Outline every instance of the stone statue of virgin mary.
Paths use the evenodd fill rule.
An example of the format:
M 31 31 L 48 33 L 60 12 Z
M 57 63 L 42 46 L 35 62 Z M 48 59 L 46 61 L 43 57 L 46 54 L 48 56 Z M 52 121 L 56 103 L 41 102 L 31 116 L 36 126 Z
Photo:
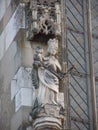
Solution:
M 57 58 L 58 48 L 58 40 L 54 39 L 50 39 L 48 42 L 47 56 L 43 56 L 42 52 L 43 52 L 41 47 L 39 47 L 39 49 L 37 51 L 36 57 L 35 57 L 33 65 L 32 76 L 33 85 L 35 86 L 36 96 L 37 99 L 39 104 L 43 104 L 43 105 L 48 103 L 49 104 L 54 104 L 54 105 L 58 104 L 58 99 L 59 83 L 58 72 L 61 72 L 61 67 L 59 62 Z M 37 86 L 36 88 L 36 84 L 37 82 Z

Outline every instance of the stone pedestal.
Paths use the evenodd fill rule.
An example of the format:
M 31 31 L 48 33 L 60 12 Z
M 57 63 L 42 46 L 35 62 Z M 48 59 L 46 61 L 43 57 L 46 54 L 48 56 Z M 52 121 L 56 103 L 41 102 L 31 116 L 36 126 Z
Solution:
M 34 120 L 33 125 L 33 129 L 36 130 L 61 130 L 63 126 L 62 125 L 63 119 L 64 121 L 64 117 L 65 116 L 61 115 L 60 114 L 61 107 L 57 105 L 47 104 L 45 104 L 42 108 L 40 112 L 37 116 L 38 117 Z
M 33 125 L 34 125 L 34 130 L 52 130 L 50 129 L 55 130 L 61 130 L 61 123 L 58 119 L 51 117 L 44 117 L 36 119 Z
M 33 125 L 34 125 L 34 130 L 61 130 L 62 125 L 61 127 L 61 121 L 55 118 L 51 117 L 43 117 L 41 118 L 36 119 Z

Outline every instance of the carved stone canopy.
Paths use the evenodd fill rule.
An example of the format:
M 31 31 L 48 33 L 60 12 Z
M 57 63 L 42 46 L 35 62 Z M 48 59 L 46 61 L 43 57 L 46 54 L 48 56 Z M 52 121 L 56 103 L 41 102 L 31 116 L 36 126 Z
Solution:
M 28 39 L 28 40 L 32 40 L 37 34 L 39 36 L 44 35 L 49 36 L 49 38 L 55 37 L 56 36 L 60 36 L 61 34 L 61 12 L 60 1 L 54 0 L 39 0 L 33 1 L 35 0 L 30 0 L 30 1 L 26 3 L 25 9 L 26 19 L 26 35 Z

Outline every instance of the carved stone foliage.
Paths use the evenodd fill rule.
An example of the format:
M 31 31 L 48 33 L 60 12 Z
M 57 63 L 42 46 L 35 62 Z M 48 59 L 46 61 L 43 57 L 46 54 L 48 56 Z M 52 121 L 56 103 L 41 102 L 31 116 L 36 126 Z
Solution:
M 51 13 L 48 9 L 44 9 L 43 14 L 44 15 L 40 16 L 38 24 L 39 28 L 39 32 L 42 33 L 47 34 L 45 35 L 50 34 L 55 34 L 56 26 L 55 19 L 52 18 Z M 54 15 L 55 17 L 55 12 Z
M 61 13 L 60 2 L 56 0 L 39 0 L 35 1 L 33 0 L 29 2 L 28 2 L 25 7 L 26 13 L 26 24 L 27 38 L 29 38 L 30 39 L 34 37 L 34 35 L 38 34 L 53 35 L 61 35 Z

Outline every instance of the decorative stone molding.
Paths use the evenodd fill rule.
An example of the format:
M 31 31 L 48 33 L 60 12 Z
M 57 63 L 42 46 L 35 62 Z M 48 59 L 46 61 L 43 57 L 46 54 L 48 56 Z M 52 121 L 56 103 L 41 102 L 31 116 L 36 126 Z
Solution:
M 26 23 L 26 35 L 28 40 L 32 40 L 33 39 L 35 35 L 40 34 L 55 36 L 60 36 L 61 34 L 61 12 L 60 1 L 54 0 L 39 0 L 33 1 L 35 0 L 30 0 L 28 3 L 27 0 L 25 5 Z
M 62 125 L 60 121 L 58 119 L 51 117 L 43 117 L 36 119 L 34 123 L 34 130 L 61 130 L 62 129 Z

